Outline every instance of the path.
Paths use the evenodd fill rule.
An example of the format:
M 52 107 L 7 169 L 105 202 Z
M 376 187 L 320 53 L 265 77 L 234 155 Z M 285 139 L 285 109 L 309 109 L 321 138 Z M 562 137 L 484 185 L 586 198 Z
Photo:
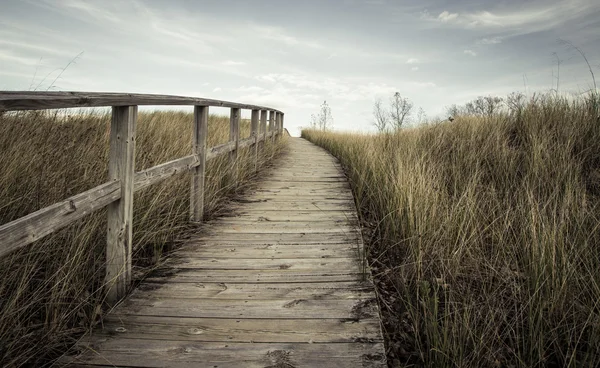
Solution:
M 169 259 L 163 267 L 140 285 L 127 300 L 105 317 L 103 327 L 77 345 L 81 352 L 69 366 L 177 367 L 384 367 L 385 359 L 378 309 L 368 268 L 365 275 L 362 260 L 362 241 L 358 232 L 356 211 L 349 186 L 336 160 L 325 151 L 300 138 L 291 138 L 289 153 L 279 161 L 278 167 L 270 171 L 253 191 L 235 204 L 235 217 L 226 217 L 210 222 L 203 234 L 192 239 Z

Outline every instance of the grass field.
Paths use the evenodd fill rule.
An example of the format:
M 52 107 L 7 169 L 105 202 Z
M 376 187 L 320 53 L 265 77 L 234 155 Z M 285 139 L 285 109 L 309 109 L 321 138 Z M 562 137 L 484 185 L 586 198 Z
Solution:
M 597 99 L 570 101 L 556 97 L 539 97 L 521 108 L 487 117 L 461 116 L 454 121 L 435 124 L 379 135 L 350 134 L 304 130 L 302 136 L 325 148 L 340 159 L 350 178 L 363 223 L 372 231 L 369 257 L 377 285 L 387 338 L 388 358 L 392 366 L 411 365 L 433 367 L 598 367 L 600 363 L 600 124 Z
M 81 334 L 92 326 L 102 314 L 104 269 L 106 236 L 106 212 L 101 210 L 31 245 L 0 260 L 0 366 L 40 366 L 61 352 Z M 0 225 L 105 182 L 108 170 L 108 142 L 110 114 L 95 112 L 68 114 L 63 111 L 54 113 L 49 112 L 0 115 Z M 188 230 L 190 174 L 182 174 L 134 194 L 134 276 L 142 277 L 183 232 Z M 192 113 L 172 112 L 144 112 L 139 113 L 135 163 L 138 171 L 191 153 Z M 226 209 L 225 200 L 252 182 L 254 171 L 253 151 L 243 150 L 239 153 L 238 182 L 233 182 L 228 157 L 221 157 L 208 162 L 205 197 L 205 212 L 210 219 Z M 229 133 L 229 117 L 209 116 L 208 146 L 227 142 Z M 267 144 L 258 161 L 261 168 L 285 147 L 285 139 L 275 144 Z M 243 120 L 240 127 L 241 137 L 248 137 L 250 130 L 249 122 Z

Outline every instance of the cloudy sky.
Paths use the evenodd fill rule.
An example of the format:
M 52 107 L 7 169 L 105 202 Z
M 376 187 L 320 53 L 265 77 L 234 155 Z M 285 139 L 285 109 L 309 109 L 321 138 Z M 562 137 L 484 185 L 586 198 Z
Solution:
M 157 93 L 204 97 L 271 106 L 286 111 L 286 126 L 296 135 L 325 99 L 331 108 L 336 130 L 371 130 L 373 101 L 378 98 L 386 100 L 396 91 L 409 98 L 431 117 L 442 115 L 447 105 L 465 102 L 479 95 L 504 95 L 512 91 L 547 91 L 557 84 L 557 59 L 560 63 L 560 91 L 581 92 L 590 88 L 592 83 L 588 69 L 579 55 L 559 40 L 567 40 L 580 47 L 586 54 L 600 82 L 600 0 L 468 0 L 462 1 L 440 0 L 405 1 L 397 0 L 130 0 L 0 0 L 0 90 L 64 90 Z

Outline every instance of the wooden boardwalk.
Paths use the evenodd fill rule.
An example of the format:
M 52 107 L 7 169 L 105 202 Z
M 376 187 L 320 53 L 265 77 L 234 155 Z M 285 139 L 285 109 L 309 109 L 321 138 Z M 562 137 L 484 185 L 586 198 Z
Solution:
M 146 280 L 121 304 L 104 319 L 103 326 L 77 344 L 75 356 L 64 356 L 61 362 L 73 366 L 161 367 L 382 367 L 386 365 L 378 308 L 369 272 L 362 262 L 363 246 L 357 227 L 357 216 L 349 186 L 336 160 L 325 151 L 300 138 L 291 138 L 289 152 L 255 189 L 236 203 L 234 215 L 209 222 L 203 235 L 190 239 L 184 247 L 168 259 L 163 267 Z

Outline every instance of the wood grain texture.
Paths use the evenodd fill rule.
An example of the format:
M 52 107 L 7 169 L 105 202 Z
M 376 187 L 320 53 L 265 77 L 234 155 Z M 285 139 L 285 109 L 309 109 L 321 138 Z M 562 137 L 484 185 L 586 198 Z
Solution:
M 107 302 L 115 303 L 125 296 L 131 284 L 132 230 L 134 182 L 135 168 L 135 154 L 137 106 L 122 106 L 113 108 L 110 135 L 110 146 L 108 172 L 109 180 L 119 180 L 121 187 L 121 195 L 118 201 L 110 203 L 107 207 L 107 228 L 106 269 L 105 282 L 107 286 Z
M 71 197 L 65 200 L 39 210 L 19 219 L 13 221 L 0 226 L 0 257 L 29 244 L 55 231 L 60 229 L 77 220 L 119 199 L 121 195 L 121 183 L 117 180 L 105 183 L 87 191 Z
M 80 92 L 43 92 L 21 91 L 0 91 L 0 111 L 30 110 L 53 109 L 83 107 L 122 106 L 145 105 L 190 105 L 223 107 L 247 109 L 274 109 L 255 105 L 243 104 L 234 102 L 202 98 L 167 95 L 149 94 L 114 93 Z
M 102 326 L 81 341 L 61 362 L 76 367 L 103 366 L 148 367 L 386 367 L 377 301 L 369 270 L 363 267 L 363 247 L 354 202 L 337 162 L 322 150 L 303 140 L 291 138 L 288 153 L 271 172 L 261 178 L 257 186 L 232 204 L 233 212 L 229 216 L 206 222 L 201 233 L 193 235 L 180 248 L 169 255 L 156 270 L 145 279 L 133 293 L 104 319 Z M 276 134 L 279 123 L 274 120 L 269 133 Z
M 190 219 L 194 222 L 200 222 L 203 220 L 204 208 L 204 198 L 205 176 L 206 162 L 208 126 L 209 107 L 205 106 L 194 106 L 194 113 L 193 134 L 192 145 L 192 152 L 197 158 L 198 165 L 193 168 L 191 181 L 190 200 Z

